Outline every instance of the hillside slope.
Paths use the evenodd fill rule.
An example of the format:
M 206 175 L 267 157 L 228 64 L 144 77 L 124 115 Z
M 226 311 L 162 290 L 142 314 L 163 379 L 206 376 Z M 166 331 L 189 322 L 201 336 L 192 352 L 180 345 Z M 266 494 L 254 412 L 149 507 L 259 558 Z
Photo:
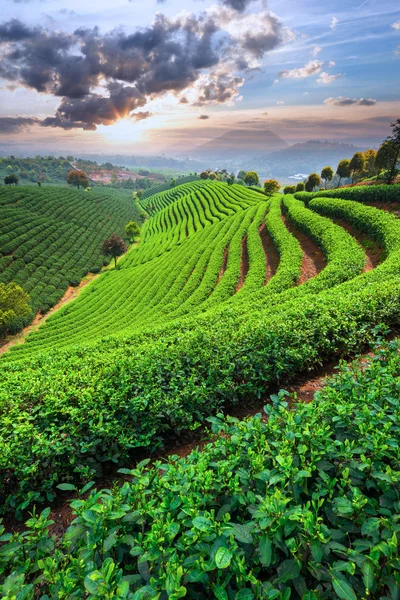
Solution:
M 103 264 L 103 258 L 101 251 L 102 242 L 112 233 L 124 235 L 124 227 L 129 220 L 138 220 L 139 212 L 132 200 L 131 193 L 111 190 L 93 190 L 89 192 L 58 187 L 42 188 L 20 186 L 13 188 L 0 187 L 0 282 L 7 283 L 13 280 L 29 293 L 31 299 L 32 317 L 39 311 L 44 313 L 60 299 L 70 285 L 78 285 L 81 279 L 89 272 L 99 272 Z M 21 326 L 27 323 L 22 321 Z
M 400 285 L 398 274 L 400 255 L 400 222 L 386 208 L 390 201 L 398 208 L 399 187 L 389 186 L 336 190 L 347 198 L 279 195 L 269 199 L 244 187 L 214 182 L 192 183 L 186 193 L 155 212 L 143 228 L 141 245 L 127 253 L 117 269 L 107 271 L 85 289 L 79 298 L 53 315 L 21 345 L 7 352 L 0 361 L 0 433 L 3 439 L 3 452 L 0 458 L 0 497 L 5 511 L 54 495 L 54 486 L 61 481 L 79 482 L 101 475 L 105 462 L 129 463 L 131 453 L 137 448 L 157 449 L 165 439 L 187 432 L 224 407 L 265 397 L 266 391 L 282 379 L 313 368 L 338 356 L 357 351 L 375 335 L 376 325 L 398 323 L 400 311 Z M 9 422 L 18 422 L 18 427 L 10 429 Z

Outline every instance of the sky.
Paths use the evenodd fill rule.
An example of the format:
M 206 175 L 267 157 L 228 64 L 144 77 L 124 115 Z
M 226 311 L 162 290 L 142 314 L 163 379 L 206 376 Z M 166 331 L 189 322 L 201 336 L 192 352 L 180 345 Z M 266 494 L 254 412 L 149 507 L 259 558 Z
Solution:
M 2 0 L 0 27 L 0 150 L 70 152 L 76 155 L 88 152 L 152 154 L 185 152 L 229 130 L 244 129 L 251 140 L 252 130 L 271 129 L 290 144 L 314 139 L 353 143 L 364 146 L 376 146 L 390 131 L 390 122 L 400 117 L 400 4 L 392 0 L 337 0 L 333 3 L 319 0 L 163 0 Z

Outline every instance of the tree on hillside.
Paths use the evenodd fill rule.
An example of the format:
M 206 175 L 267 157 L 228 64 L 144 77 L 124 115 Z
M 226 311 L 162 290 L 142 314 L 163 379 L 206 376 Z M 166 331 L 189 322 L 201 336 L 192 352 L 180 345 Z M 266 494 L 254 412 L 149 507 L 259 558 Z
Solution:
M 31 310 L 29 303 L 30 299 L 28 294 L 19 286 L 14 282 L 7 283 L 9 284 L 0 283 L 0 336 L 4 336 L 9 332 L 14 332 L 20 330 L 24 324 L 23 321 L 30 316 Z
M 318 173 L 311 173 L 308 178 L 305 184 L 305 189 L 308 193 L 313 191 L 315 187 L 319 186 L 321 183 L 321 179 Z
M 143 190 L 139 189 L 136 194 L 136 197 L 140 200 L 142 198 Z
M 296 192 L 301 192 L 305 190 L 305 186 L 304 182 L 299 182 L 298 184 L 297 182 L 296 188 Z
M 5 185 L 18 185 L 19 183 L 19 178 L 17 174 L 9 174 L 11 175 L 7 175 L 4 177 L 4 181 Z
M 363 153 L 364 159 L 364 167 L 362 175 L 367 178 L 370 178 L 376 176 L 378 172 L 376 165 L 376 158 L 377 152 L 373 149 L 368 149 Z
M 339 177 L 338 187 L 340 187 L 340 185 L 342 178 L 348 178 L 351 176 L 350 161 L 349 159 L 344 159 L 339 162 L 336 173 Z
M 250 172 L 246 172 L 244 177 L 244 181 L 247 186 L 255 186 L 259 185 L 259 177 L 257 172 L 253 171 L 248 171 Z
M 131 242 L 137 237 L 140 235 L 140 229 L 139 225 L 135 222 L 131 221 L 125 226 L 125 230 L 126 234 Z
M 227 179 L 227 184 L 230 185 L 234 184 L 235 182 L 235 174 L 233 173 L 231 173 Z
M 359 152 L 356 152 L 350 161 L 350 165 L 349 165 L 352 176 L 352 183 L 354 183 L 355 177 L 359 176 L 364 168 L 364 166 L 365 162 L 363 153 Z
M 125 253 L 127 249 L 127 247 L 125 243 L 121 237 L 116 235 L 117 234 L 112 234 L 110 238 L 106 239 L 103 243 L 102 248 L 102 253 L 106 256 L 111 256 L 115 262 L 115 266 L 117 266 L 117 258 Z
M 392 183 L 397 173 L 397 169 L 400 158 L 400 119 L 397 119 L 397 121 L 391 124 L 392 128 L 392 135 L 387 137 L 379 149 L 376 156 L 376 165 L 379 169 L 383 169 L 387 171 L 385 178 L 388 184 Z
M 325 182 L 325 190 L 327 187 L 327 182 L 332 180 L 334 175 L 334 172 L 332 168 L 333 167 L 327 166 L 323 168 L 321 172 L 321 177 Z
M 200 173 L 200 179 L 204 180 L 209 178 L 209 173 L 206 171 L 204 171 Z
M 266 195 L 266 196 L 270 197 L 275 193 L 279 191 L 280 187 L 280 183 L 276 180 L 272 179 L 267 179 L 269 180 L 264 181 L 264 191 Z
M 283 192 L 285 195 L 290 194 L 294 194 L 296 191 L 296 186 L 292 185 L 289 185 L 284 187 Z
M 215 172 L 209 172 L 208 174 L 208 178 L 212 180 L 216 180 L 217 178 L 217 176 Z
M 86 174 L 82 171 L 78 170 L 71 170 L 67 175 L 66 179 L 68 184 L 72 186 L 76 187 L 79 189 L 82 185 L 82 187 L 87 188 L 89 185 L 89 181 Z

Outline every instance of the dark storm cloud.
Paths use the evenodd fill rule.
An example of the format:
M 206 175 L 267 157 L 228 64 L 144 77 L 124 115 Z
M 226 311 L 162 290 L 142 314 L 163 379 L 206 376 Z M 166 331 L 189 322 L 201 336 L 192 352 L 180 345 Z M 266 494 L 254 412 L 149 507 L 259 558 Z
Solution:
M 242 12 L 255 0 L 221 0 L 223 4 L 240 12 Z
M 40 122 L 39 120 L 34 118 L 20 117 L 0 117 L 0 135 L 9 134 L 13 134 L 17 133 L 26 128 L 32 125 L 36 124 Z
M 246 57 L 261 57 L 281 42 L 281 25 L 275 17 L 264 12 L 265 33 L 252 33 L 250 29 L 242 31 L 239 38 L 232 38 L 219 24 L 218 14 L 201 13 L 200 15 L 181 15 L 172 19 L 158 13 L 152 25 L 127 35 L 121 28 L 102 35 L 98 28 L 79 28 L 72 33 L 53 31 L 43 27 L 29 28 L 16 18 L 0 25 L 0 76 L 12 85 L 19 85 L 61 98 L 61 102 L 55 116 L 44 120 L 43 125 L 69 129 L 78 128 L 93 130 L 100 124 L 108 125 L 123 117 L 143 118 L 132 114 L 136 109 L 144 107 L 149 101 L 167 92 L 178 94 L 185 90 L 194 90 L 194 95 L 185 95 L 180 101 L 198 106 L 228 102 L 238 96 L 238 88 L 245 82 L 237 73 L 247 66 Z M 242 19 L 230 11 L 224 18 Z
M 197 118 L 201 120 L 206 120 L 210 118 L 209 115 L 204 114 L 202 115 L 201 115 Z

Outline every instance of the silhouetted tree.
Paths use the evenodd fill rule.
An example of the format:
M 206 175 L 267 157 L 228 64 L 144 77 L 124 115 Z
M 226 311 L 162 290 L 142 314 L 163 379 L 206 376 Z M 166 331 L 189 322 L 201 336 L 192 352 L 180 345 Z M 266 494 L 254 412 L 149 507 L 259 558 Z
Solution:
M 267 179 L 269 180 L 264 181 L 264 191 L 267 196 L 270 197 L 275 193 L 279 191 L 280 187 L 280 183 L 276 180 L 272 179 Z
M 5 185 L 18 185 L 19 183 L 19 178 L 17 174 L 9 174 L 11 175 L 7 175 L 4 177 L 4 181 Z
M 334 172 L 332 168 L 333 167 L 327 166 L 323 168 L 321 172 L 321 177 L 325 182 L 325 190 L 327 187 L 327 182 L 332 180 L 334 175 Z
M 343 160 L 339 162 L 336 173 L 339 177 L 338 187 L 340 187 L 340 185 L 342 178 L 349 178 L 351 174 L 350 164 L 350 160 L 348 159 L 343 159 Z
M 292 185 L 289 185 L 284 187 L 283 192 L 285 195 L 290 194 L 294 194 L 296 191 L 296 186 Z
M 359 152 L 356 152 L 350 161 L 350 165 L 349 165 L 352 176 L 352 183 L 354 183 L 354 180 L 357 175 L 361 173 L 364 167 L 365 162 L 363 153 Z
M 114 234 L 112 234 L 110 238 L 106 239 L 103 243 L 102 249 L 102 253 L 107 256 L 111 256 L 115 262 L 115 266 L 117 266 L 117 258 L 122 255 L 126 252 L 127 247 L 125 243 L 122 238 Z
M 135 222 L 131 221 L 125 226 L 125 230 L 126 234 L 131 242 L 135 239 L 134 238 L 140 235 L 140 229 L 139 225 Z
M 85 188 L 89 186 L 89 181 L 86 174 L 82 171 L 78 170 L 71 170 L 67 175 L 66 179 L 68 184 L 72 186 L 76 187 L 79 189 L 81 186 Z
M 377 175 L 378 171 L 376 164 L 376 158 L 377 152 L 373 149 L 368 149 L 363 153 L 364 159 L 364 167 L 362 175 L 368 178 L 373 177 Z
M 247 186 L 254 186 L 259 185 L 259 177 L 257 172 L 253 171 L 248 171 L 250 172 L 246 172 L 244 177 L 244 181 Z
M 29 304 L 29 295 L 19 286 L 14 282 L 7 283 L 9 284 L 0 283 L 0 337 L 11 331 L 16 331 L 22 328 L 24 324 L 20 321 L 25 319 L 30 315 L 31 311 Z
M 317 185 L 318 187 L 321 183 L 321 179 L 318 173 L 311 173 L 308 178 L 305 184 L 305 190 L 308 192 L 312 192 Z
M 299 182 L 298 184 L 297 182 L 296 188 L 296 192 L 301 192 L 305 190 L 305 186 L 304 182 Z
M 397 173 L 397 166 L 400 159 L 400 119 L 397 119 L 397 121 L 391 124 L 392 128 L 392 135 L 387 137 L 379 149 L 376 156 L 376 166 L 380 169 L 385 169 L 387 172 L 385 176 L 386 181 L 390 184 L 393 180 Z

